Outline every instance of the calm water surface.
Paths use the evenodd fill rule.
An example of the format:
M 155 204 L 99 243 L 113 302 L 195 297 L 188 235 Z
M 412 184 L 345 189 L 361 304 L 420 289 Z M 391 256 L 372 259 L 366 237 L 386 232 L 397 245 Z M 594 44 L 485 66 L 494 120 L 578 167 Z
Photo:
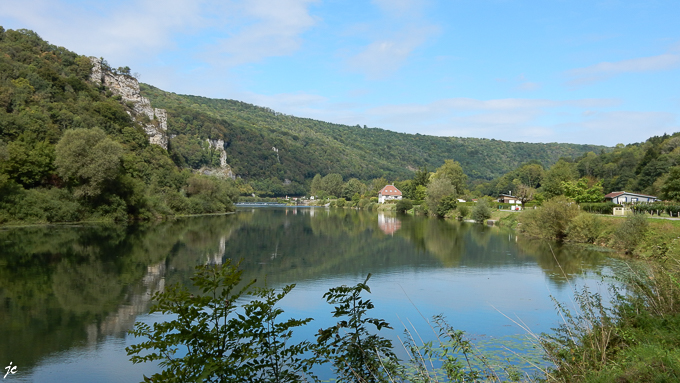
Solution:
M 512 339 L 526 333 L 506 317 L 523 322 L 535 332 L 548 332 L 560 322 L 550 295 L 563 302 L 570 302 L 573 286 L 590 285 L 598 289 L 599 272 L 609 273 L 618 263 L 602 254 L 577 248 L 553 246 L 554 256 L 548 243 L 517 238 L 513 232 L 487 226 L 416 217 L 313 208 L 243 209 L 232 215 L 197 217 L 144 226 L 58 226 L 0 230 L 0 366 L 18 365 L 17 374 L 8 376 L 6 381 L 43 382 L 135 382 L 159 369 L 155 364 L 132 365 L 124 348 L 139 341 L 125 334 L 138 321 L 149 323 L 166 318 L 148 314 L 151 294 L 173 283 L 188 284 L 195 265 L 222 263 L 226 258 L 243 259 L 244 277 L 275 288 L 295 282 L 296 288 L 281 302 L 287 316 L 315 318 L 299 335 L 311 339 L 318 329 L 333 324 L 329 306 L 321 297 L 332 286 L 356 284 L 372 273 L 369 283 L 376 308 L 373 316 L 385 318 L 396 330 L 389 335 L 397 341 L 405 326 L 414 327 L 427 339 L 429 332 L 425 319 L 443 313 L 454 327 L 483 342 Z

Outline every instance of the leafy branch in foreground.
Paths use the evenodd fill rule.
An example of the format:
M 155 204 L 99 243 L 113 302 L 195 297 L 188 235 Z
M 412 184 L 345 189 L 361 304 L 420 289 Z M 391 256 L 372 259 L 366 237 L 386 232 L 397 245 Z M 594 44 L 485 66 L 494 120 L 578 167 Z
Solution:
M 197 266 L 195 275 L 191 279 L 202 295 L 192 295 L 185 286 L 175 285 L 154 295 L 155 304 L 149 312 L 172 315 L 174 319 L 150 325 L 138 322 L 130 333 L 136 337 L 145 337 L 147 341 L 125 348 L 133 363 L 159 361 L 164 370 L 149 378 L 145 377 L 145 381 L 188 382 L 202 381 L 209 382 L 239 381 L 262 382 L 293 382 L 304 381 L 304 376 L 311 364 L 301 356 L 310 349 L 310 343 L 305 341 L 294 345 L 288 344 L 294 328 L 308 323 L 311 319 L 290 319 L 280 323 L 275 320 L 283 311 L 275 305 L 291 291 L 294 285 L 288 285 L 279 294 L 270 289 L 256 289 L 254 293 L 250 292 L 254 280 L 240 287 L 243 271 L 229 260 L 222 266 Z M 245 293 L 264 299 L 254 300 L 239 307 L 238 302 Z
M 382 319 L 366 317 L 367 311 L 374 308 L 373 303 L 360 297 L 363 291 L 371 293 L 367 283 L 371 275 L 369 273 L 365 281 L 354 286 L 340 286 L 331 289 L 323 295 L 328 303 L 336 305 L 332 315 L 337 318 L 347 318 L 338 321 L 336 325 L 320 331 L 317 338 L 318 344 L 318 353 L 324 361 L 330 361 L 333 365 L 339 382 L 381 382 L 392 380 L 392 374 L 396 371 L 395 367 L 398 361 L 393 351 L 391 340 L 369 332 L 367 325 L 373 325 L 378 332 L 383 328 L 391 329 L 390 325 Z

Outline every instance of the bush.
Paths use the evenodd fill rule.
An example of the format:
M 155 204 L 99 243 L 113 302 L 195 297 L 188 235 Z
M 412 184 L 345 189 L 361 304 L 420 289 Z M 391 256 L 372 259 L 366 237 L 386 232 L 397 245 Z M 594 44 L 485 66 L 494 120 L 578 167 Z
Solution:
M 465 205 L 462 205 L 457 208 L 457 216 L 463 219 L 466 217 L 470 214 L 471 210 L 469 207 Z
M 529 235 L 552 240 L 562 241 L 567 235 L 567 229 L 572 220 L 579 214 L 578 208 L 575 202 L 573 202 L 562 196 L 557 196 L 545 202 L 541 208 L 525 211 L 520 218 L 521 224 L 520 229 Z
M 481 199 L 477 203 L 471 214 L 473 220 L 479 223 L 483 222 L 491 217 L 491 209 L 486 201 Z
M 396 211 L 402 213 L 403 213 L 413 208 L 413 204 L 411 200 L 407 199 L 402 199 L 397 202 L 396 207 Z
M 614 238 L 615 246 L 623 250 L 627 253 L 632 253 L 634 249 L 640 241 L 647 230 L 649 225 L 646 218 L 641 214 L 634 214 L 627 217 L 623 223 L 617 227 L 613 234 Z
M 581 213 L 571 221 L 567 228 L 567 237 L 569 241 L 584 243 L 594 243 L 600 235 L 602 231 L 602 222 L 600 218 L 588 213 Z
M 613 202 L 606 202 L 604 203 L 583 203 L 579 204 L 582 211 L 586 211 L 590 213 L 607 214 L 613 214 L 613 207 L 621 207 L 622 205 L 611 203 Z
M 340 198 L 335 201 L 335 206 L 339 208 L 341 208 L 345 206 L 346 202 L 347 201 L 343 198 Z
M 441 200 L 437 206 L 437 210 L 436 212 L 438 216 L 443 217 L 447 215 L 451 211 L 456 209 L 457 199 L 456 195 L 452 194 L 445 197 L 441 199 Z

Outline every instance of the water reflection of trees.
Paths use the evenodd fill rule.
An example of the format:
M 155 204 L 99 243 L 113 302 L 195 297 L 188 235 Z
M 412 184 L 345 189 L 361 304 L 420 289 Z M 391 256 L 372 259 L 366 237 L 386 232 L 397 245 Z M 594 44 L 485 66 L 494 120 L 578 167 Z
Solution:
M 514 233 L 487 226 L 414 216 L 391 216 L 384 219 L 398 220 L 398 229 L 385 234 L 376 214 L 339 209 L 255 210 L 226 216 L 205 216 L 138 226 L 35 227 L 0 231 L 0 302 L 4 303 L 0 315 L 0 360 L 14 360 L 17 365 L 29 367 L 46 355 L 80 345 L 92 344 L 105 335 L 124 336 L 138 315 L 147 311 L 151 294 L 162 289 L 164 285 L 178 282 L 187 284 L 196 264 L 220 264 L 225 257 L 243 259 L 244 279 L 267 279 L 271 286 L 330 277 L 360 275 L 423 267 L 461 267 L 491 268 L 514 264 L 537 263 L 550 279 L 560 284 L 564 281 L 558 263 L 567 275 L 575 275 L 601 265 L 602 257 L 597 253 L 556 246 L 554 258 L 547 243 L 517 238 Z
M 596 270 L 600 268 L 608 262 L 608 258 L 604 257 L 602 253 L 574 245 L 562 245 L 552 242 L 541 240 L 535 240 L 528 238 L 519 237 L 517 241 L 518 253 L 520 257 L 530 258 L 536 262 L 543 270 L 546 276 L 552 281 L 558 285 L 563 285 L 567 283 L 569 279 L 591 270 Z
M 150 295 L 162 288 L 166 258 L 190 226 L 180 221 L 137 226 L 60 226 L 23 228 L 0 231 L 2 250 L 0 254 L 0 302 L 4 303 L 0 315 L 0 360 L 13 360 L 16 364 L 28 369 L 44 356 L 80 345 L 92 344 L 102 337 L 110 335 L 123 336 L 135 321 L 137 315 L 148 311 Z M 202 245 L 213 244 L 212 236 L 207 236 Z

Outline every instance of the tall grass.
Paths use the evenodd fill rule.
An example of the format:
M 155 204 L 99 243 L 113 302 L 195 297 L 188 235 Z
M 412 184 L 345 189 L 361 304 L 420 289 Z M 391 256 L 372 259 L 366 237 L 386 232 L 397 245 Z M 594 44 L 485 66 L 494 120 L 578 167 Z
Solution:
M 547 358 L 554 366 L 546 377 L 547 382 L 673 382 L 680 381 L 680 286 L 677 260 L 668 260 L 667 264 L 657 262 L 629 265 L 628 272 L 617 277 L 622 288 L 611 287 L 612 302 L 605 302 L 601 295 L 585 288 L 575 294 L 575 308 L 573 312 L 560 303 L 555 304 L 565 321 L 552 334 L 543 336 L 542 343 Z

